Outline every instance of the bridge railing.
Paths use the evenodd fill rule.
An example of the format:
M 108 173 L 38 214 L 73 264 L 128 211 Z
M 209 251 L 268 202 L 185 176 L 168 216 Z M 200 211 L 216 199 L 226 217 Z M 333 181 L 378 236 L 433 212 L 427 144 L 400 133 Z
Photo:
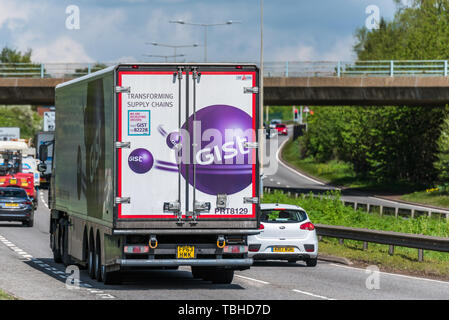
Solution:
M 370 77 L 389 76 L 393 77 L 408 76 L 448 76 L 448 60 L 374 60 L 372 61 L 281 61 L 271 62 L 269 61 L 264 63 L 264 77 Z M 113 62 L 106 63 L 0 63 L 0 77 L 23 77 L 46 78 L 74 78 L 94 72 L 111 65 L 118 64 Z

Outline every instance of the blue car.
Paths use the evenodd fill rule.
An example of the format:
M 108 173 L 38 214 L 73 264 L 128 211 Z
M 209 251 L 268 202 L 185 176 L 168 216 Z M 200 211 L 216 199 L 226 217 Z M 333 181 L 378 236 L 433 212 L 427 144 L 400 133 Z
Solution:
M 31 227 L 33 226 L 34 218 L 34 209 L 32 200 L 28 196 L 25 190 L 21 188 L 9 187 L 0 187 L 0 221 L 20 221 L 24 226 Z

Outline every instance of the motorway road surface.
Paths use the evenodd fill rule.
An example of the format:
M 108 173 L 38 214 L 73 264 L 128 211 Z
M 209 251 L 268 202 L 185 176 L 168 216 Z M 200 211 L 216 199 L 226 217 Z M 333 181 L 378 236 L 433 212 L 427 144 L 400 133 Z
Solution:
M 263 179 L 263 187 L 280 187 L 295 188 L 302 189 L 307 195 L 310 191 L 315 192 L 323 192 L 323 190 L 327 190 L 336 189 L 312 178 L 301 174 L 278 161 L 278 168 L 276 174 L 272 175 L 268 175 Z M 365 195 L 362 193 L 344 190 L 342 193 L 341 199 L 347 201 L 361 203 L 369 203 L 373 205 L 388 207 L 398 207 L 406 209 L 412 209 L 420 211 L 427 211 L 449 213 L 449 211 L 432 209 L 423 206 L 406 204 Z M 283 144 L 287 143 L 288 137 L 286 136 L 278 136 L 278 148 L 272 151 L 276 153 L 277 160 L 279 160 L 279 151 Z M 289 126 L 289 138 L 292 134 L 292 126 Z
M 189 267 L 182 267 L 178 270 L 161 270 L 127 273 L 121 286 L 106 286 L 90 279 L 85 270 L 80 270 L 81 284 L 79 289 L 68 289 L 65 284 L 67 275 L 65 266 L 53 262 L 49 244 L 48 224 L 49 220 L 49 211 L 46 204 L 47 196 L 46 191 L 40 191 L 39 206 L 35 214 L 35 224 L 33 228 L 26 228 L 16 223 L 0 223 L 0 288 L 24 299 L 173 299 L 181 300 L 198 299 L 223 299 L 227 300 L 260 299 L 288 300 L 329 299 L 449 299 L 449 282 L 384 273 L 373 274 L 361 269 L 320 261 L 316 267 L 308 268 L 301 262 L 294 264 L 283 262 L 267 262 L 257 263 L 249 270 L 236 272 L 233 283 L 228 285 L 220 285 L 192 278 Z M 379 276 L 379 289 L 368 289 L 366 283 L 377 284 L 371 280 Z

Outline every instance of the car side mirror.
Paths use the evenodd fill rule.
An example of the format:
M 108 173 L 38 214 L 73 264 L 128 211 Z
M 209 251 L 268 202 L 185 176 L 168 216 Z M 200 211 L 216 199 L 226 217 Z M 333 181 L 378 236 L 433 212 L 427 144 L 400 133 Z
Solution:
M 48 156 L 48 148 L 47 146 L 42 144 L 42 145 L 39 146 L 39 160 L 43 162 L 45 162 L 47 160 Z

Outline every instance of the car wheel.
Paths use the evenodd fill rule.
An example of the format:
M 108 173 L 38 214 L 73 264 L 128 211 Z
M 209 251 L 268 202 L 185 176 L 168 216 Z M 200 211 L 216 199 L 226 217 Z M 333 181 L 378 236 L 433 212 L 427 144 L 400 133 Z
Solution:
M 309 258 L 305 260 L 307 267 L 315 267 L 317 264 L 317 258 Z

